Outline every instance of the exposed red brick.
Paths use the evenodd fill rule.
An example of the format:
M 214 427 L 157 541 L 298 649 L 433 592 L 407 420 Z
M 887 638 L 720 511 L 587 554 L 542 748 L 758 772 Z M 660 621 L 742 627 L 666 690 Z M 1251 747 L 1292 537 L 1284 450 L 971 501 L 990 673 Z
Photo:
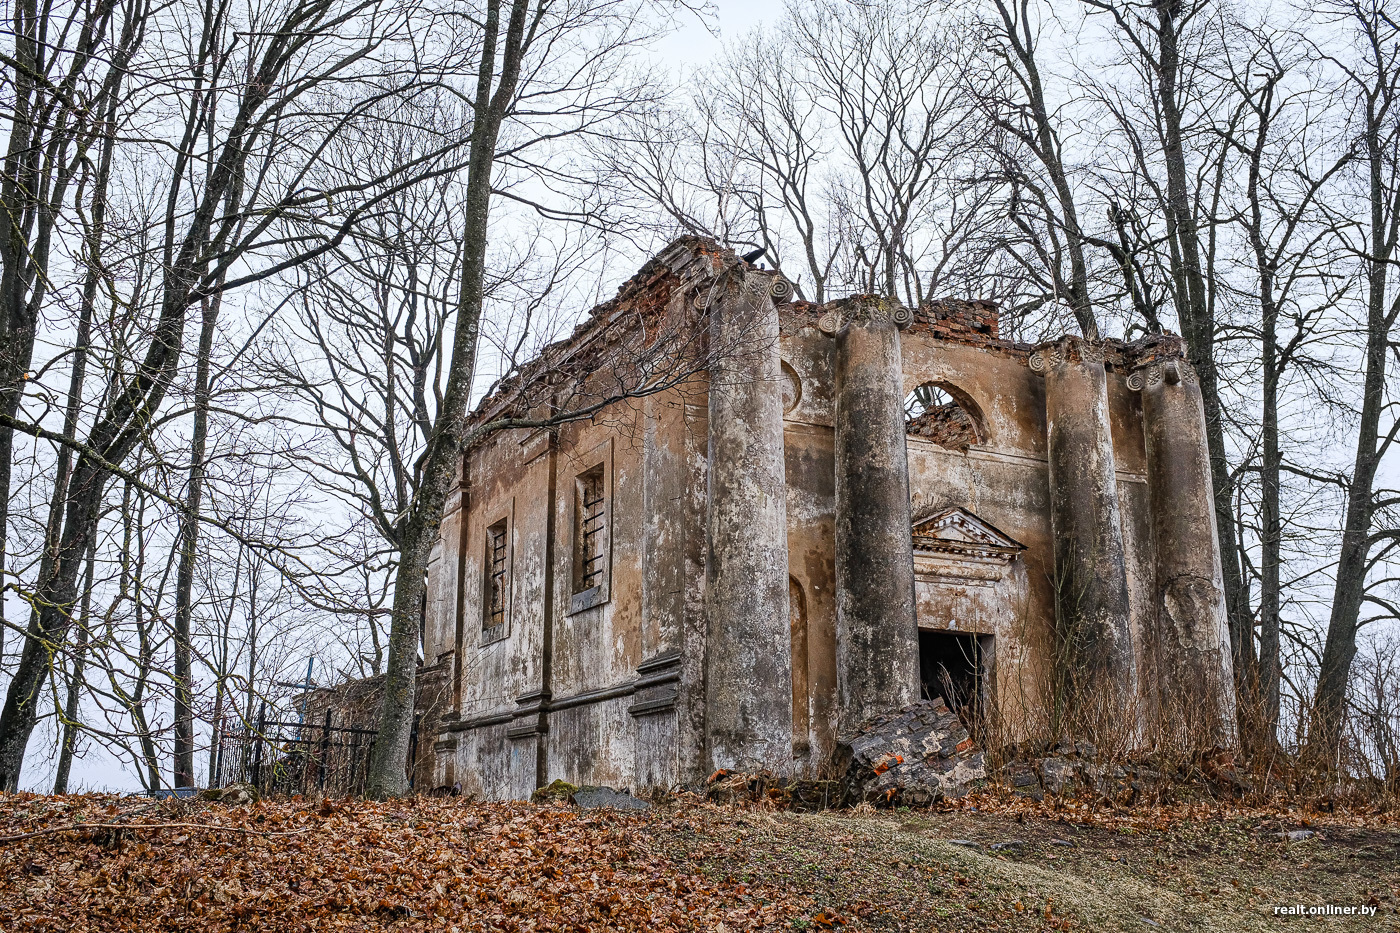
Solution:
M 991 301 L 979 299 L 967 300 L 952 298 L 944 298 L 924 302 L 914 311 L 914 320 L 911 329 L 928 331 L 940 337 L 959 338 L 978 343 L 1000 340 L 999 329 L 999 313 L 996 305 Z
M 945 448 L 955 450 L 964 450 L 969 446 L 978 442 L 976 430 L 970 417 L 957 403 L 951 402 L 928 410 L 908 421 L 907 433 L 928 439 Z

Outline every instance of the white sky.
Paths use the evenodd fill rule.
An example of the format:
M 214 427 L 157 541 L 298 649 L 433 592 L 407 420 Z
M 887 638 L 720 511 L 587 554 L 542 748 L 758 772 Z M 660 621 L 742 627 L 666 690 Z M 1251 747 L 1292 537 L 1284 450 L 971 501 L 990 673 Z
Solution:
M 670 61 L 679 69 L 692 68 L 700 65 L 716 56 L 725 43 L 741 37 L 760 24 L 774 22 L 780 17 L 783 7 L 781 0 L 710 0 L 717 14 L 708 20 L 708 29 L 695 14 L 685 13 L 681 15 L 678 30 L 656 45 L 658 61 Z

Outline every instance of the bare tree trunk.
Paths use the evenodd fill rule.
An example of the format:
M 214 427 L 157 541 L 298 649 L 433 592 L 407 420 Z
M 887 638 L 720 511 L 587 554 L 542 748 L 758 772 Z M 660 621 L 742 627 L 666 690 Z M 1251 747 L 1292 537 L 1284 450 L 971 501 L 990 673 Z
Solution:
M 83 591 L 79 611 L 78 630 L 62 720 L 62 737 L 53 791 L 54 795 L 67 794 L 71 768 L 79 726 L 78 717 L 81 693 L 84 683 L 85 665 L 90 632 L 90 607 L 94 576 L 96 549 L 90 545 L 84 577 Z
M 225 685 L 222 678 L 216 683 L 215 692 L 215 697 L 211 719 L 210 740 L 208 751 L 207 778 L 205 783 L 207 787 L 218 787 L 220 758 L 219 753 L 223 735 L 222 731 L 225 699 Z
M 1267 273 L 1261 267 L 1261 308 L 1263 312 L 1262 347 L 1262 375 L 1261 502 L 1262 512 L 1260 586 L 1260 622 L 1257 694 L 1262 703 L 1261 738 L 1270 743 L 1276 742 L 1280 715 L 1282 669 L 1281 664 L 1281 562 L 1282 528 L 1280 498 L 1282 465 L 1278 417 L 1280 366 L 1277 327 L 1278 309 L 1272 294 L 1271 270 Z
M 242 573 L 244 548 L 240 545 L 235 562 L 233 579 L 228 589 L 228 607 L 223 616 L 218 643 L 211 652 L 215 659 L 216 666 L 214 682 L 215 697 L 211 722 L 211 735 L 208 754 L 207 787 L 218 787 L 221 758 L 221 744 L 223 737 L 225 709 L 229 701 L 229 687 L 232 619 L 236 608 Z
M 487 0 L 483 46 L 479 65 L 465 195 L 461 286 L 452 356 L 446 388 L 422 460 L 421 482 L 410 512 L 401 525 L 384 694 L 366 782 L 366 795 L 379 799 L 407 793 L 406 764 L 414 712 L 417 661 L 427 562 L 462 448 L 469 403 L 484 296 L 485 258 L 493 171 L 500 126 L 513 104 L 524 48 L 530 0 L 511 0 L 503 47 L 496 57 L 502 0 Z M 493 77 L 500 72 L 493 91 Z
M 259 628 L 255 608 L 257 604 L 257 593 L 259 586 L 259 576 L 254 565 L 250 561 L 248 595 L 249 617 L 248 648 L 248 659 L 246 667 L 244 706 L 244 715 L 245 735 L 250 734 L 254 724 L 255 701 L 257 697 L 255 682 L 259 646 L 258 641 Z
M 1278 305 L 1275 293 L 1277 270 L 1275 257 L 1270 255 L 1264 241 L 1261 196 L 1262 157 L 1272 115 L 1273 82 L 1265 87 L 1263 103 L 1257 108 L 1260 121 L 1250 155 L 1247 194 L 1250 208 L 1248 231 L 1257 269 L 1261 318 L 1261 351 L 1262 373 L 1261 502 L 1260 630 L 1256 693 L 1262 705 L 1257 737 L 1270 744 L 1276 742 L 1280 711 L 1281 660 L 1280 653 L 1281 595 L 1280 569 L 1282 536 L 1280 499 L 1281 461 L 1278 416 L 1280 373 L 1280 350 L 1278 340 Z M 1252 731 L 1241 729 L 1242 736 L 1255 737 Z M 1245 718 L 1253 713 L 1241 713 L 1241 727 Z
M 1215 348 L 1216 325 L 1207 294 L 1199 227 L 1188 178 L 1178 85 L 1181 69 L 1177 20 L 1182 6 L 1172 3 L 1156 4 L 1158 56 L 1155 69 L 1162 112 L 1163 154 L 1168 184 L 1168 219 L 1176 248 L 1172 256 L 1173 273 L 1178 283 L 1178 315 L 1191 362 L 1198 373 L 1206 417 L 1207 441 L 1237 691 L 1248 698 L 1256 666 L 1251 615 L 1242 579 L 1232 501 L 1233 483 L 1225 447 Z M 1236 707 L 1242 710 L 1253 704 L 1241 702 Z
M 202 323 L 196 362 L 196 381 L 189 471 L 184 512 L 182 517 L 174 626 L 174 787 L 194 786 L 194 726 L 192 706 L 191 624 L 193 589 L 203 491 L 210 402 L 210 361 L 221 301 L 219 295 L 203 299 Z

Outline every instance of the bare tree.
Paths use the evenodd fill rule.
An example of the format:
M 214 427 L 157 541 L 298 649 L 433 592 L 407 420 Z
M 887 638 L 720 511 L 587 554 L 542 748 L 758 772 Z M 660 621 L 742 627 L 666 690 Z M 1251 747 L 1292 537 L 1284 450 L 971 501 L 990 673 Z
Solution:
M 324 143 L 361 117 L 368 102 L 401 93 L 392 62 L 376 62 L 373 56 L 393 34 L 410 28 L 405 14 L 391 16 L 374 1 L 304 0 L 251 12 L 252 31 L 240 30 L 240 56 L 231 55 L 234 24 L 226 5 L 211 0 L 194 13 L 192 59 L 181 64 L 187 93 L 177 99 L 180 136 L 173 147 L 160 235 L 161 280 L 156 303 L 131 367 L 113 370 L 101 408 L 81 443 L 64 501 L 62 529 L 50 571 L 35 585 L 33 604 L 37 606 L 0 718 L 0 787 L 14 789 L 37 714 L 37 701 L 49 671 L 48 654 L 66 636 L 83 558 L 96 527 L 105 485 L 112 472 L 143 442 L 180 364 L 187 311 L 204 297 L 257 282 L 305 257 L 330 249 L 375 200 L 437 169 L 437 152 L 337 191 L 321 190 L 311 176 Z M 335 201 L 321 233 L 286 244 L 277 225 L 286 215 Z M 273 264 L 249 264 L 275 241 L 295 252 Z M 236 89 L 216 106 L 205 106 L 212 87 L 231 83 Z M 345 105 L 329 115 L 322 107 L 334 89 L 343 89 Z M 34 425 L 0 414 L 5 426 L 34 433 Z
M 1332 309 L 1341 286 L 1333 271 L 1339 264 L 1318 201 L 1353 158 L 1353 150 L 1328 144 L 1330 91 L 1307 61 L 1304 45 L 1295 31 L 1227 23 L 1229 41 L 1237 54 L 1226 59 L 1224 67 L 1250 121 L 1231 133 L 1232 123 L 1222 123 L 1228 143 L 1244 164 L 1243 208 L 1235 215 L 1245 234 L 1256 282 L 1248 297 L 1258 303 L 1258 322 L 1240 328 L 1259 352 L 1261 405 L 1258 447 L 1259 514 L 1257 567 L 1252 567 L 1246 548 L 1240 549 L 1247 566 L 1259 579 L 1258 691 L 1261 720 L 1244 737 L 1277 742 L 1281 711 L 1284 538 L 1283 490 L 1285 442 L 1281 434 L 1281 406 L 1286 405 L 1293 370 L 1317 369 L 1310 350 L 1318 338 L 1318 327 Z
M 121 93 L 126 70 L 142 42 L 150 6 L 145 0 L 103 0 L 97 3 L 41 4 L 23 0 L 10 6 L 11 51 L 0 57 L 9 112 L 6 116 L 7 142 L 0 193 L 5 222 L 0 238 L 0 362 L 0 415 L 12 420 L 18 412 L 32 365 L 38 325 L 52 283 L 50 264 L 72 184 L 91 168 L 90 149 L 111 131 L 110 119 Z M 13 427 L 0 422 L 0 598 L 7 587 L 6 573 L 12 465 L 15 455 Z M 97 204 L 104 196 L 105 182 L 98 180 L 87 191 Z M 0 627 L 0 655 L 3 659 L 4 628 Z
M 993 0 L 995 15 L 981 24 L 995 63 L 971 90 L 1001 134 L 989 138 L 1010 191 L 1010 214 L 1015 222 L 1028 226 L 1028 218 L 1041 217 L 1044 235 L 1026 228 L 1029 241 L 1037 247 L 1037 265 L 1048 273 L 1051 294 L 1068 304 L 1085 338 L 1097 340 L 1100 332 L 1093 306 L 1085 247 L 1088 240 L 1082 227 L 1057 118 L 1050 105 L 1038 58 L 1038 23 L 1029 1 Z M 1049 180 L 1049 193 L 1044 190 L 1016 149 L 1024 150 Z M 1029 212 L 1021 206 L 1028 200 L 1033 207 Z M 1002 135 L 1009 144 L 998 145 Z M 1068 275 L 1063 269 L 1068 259 Z M 1125 270 L 1131 276 L 1131 264 Z
M 1400 297 L 1390 277 L 1400 236 L 1400 131 L 1400 25 L 1387 0 L 1347 0 L 1319 5 L 1319 11 L 1354 38 L 1355 56 L 1340 60 L 1323 52 L 1342 72 L 1359 150 L 1346 198 L 1329 198 L 1333 226 L 1356 265 L 1360 287 L 1350 306 L 1355 307 L 1362 379 L 1356 425 L 1355 452 L 1349 475 L 1342 480 L 1345 504 L 1335 582 L 1308 733 L 1309 753 L 1325 764 L 1338 761 L 1359 630 L 1370 620 L 1362 616 L 1363 605 L 1371 601 L 1385 617 L 1395 617 L 1394 608 L 1368 591 L 1369 574 L 1400 540 L 1396 532 L 1373 527 L 1378 513 L 1394 504 L 1397 493 L 1377 487 L 1380 466 L 1400 430 L 1400 421 L 1390 414 L 1387 361 L 1400 308 Z
M 696 76 L 694 93 L 684 107 L 649 113 L 610 156 L 615 171 L 629 182 L 646 208 L 660 205 L 664 215 L 657 232 L 667 237 L 677 231 L 709 235 L 737 247 L 760 246 L 768 262 L 788 274 L 802 297 L 824 302 L 835 287 L 895 294 L 914 305 L 967 278 L 963 247 L 986 221 L 991 186 L 977 182 L 975 141 L 984 125 L 974 104 L 965 97 L 959 77 L 976 51 L 963 30 L 935 5 L 923 3 L 854 5 L 825 2 L 789 5 L 786 17 L 769 32 L 756 33 L 728 49 L 716 66 Z

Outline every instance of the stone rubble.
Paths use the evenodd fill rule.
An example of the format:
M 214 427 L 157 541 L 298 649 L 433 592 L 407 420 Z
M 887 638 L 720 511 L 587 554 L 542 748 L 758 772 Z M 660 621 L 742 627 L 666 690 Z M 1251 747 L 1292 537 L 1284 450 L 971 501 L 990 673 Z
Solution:
M 839 736 L 833 779 L 783 782 L 768 771 L 746 772 L 720 769 L 711 775 L 700 791 L 714 803 L 763 802 L 790 810 L 815 811 L 858 805 L 924 807 L 990 784 L 984 751 L 973 740 L 962 722 L 940 697 L 907 705 L 895 712 L 871 718 L 852 734 Z M 1249 785 L 1236 769 L 1232 750 L 1215 748 L 1187 763 L 1165 764 L 1146 751 L 1132 752 L 1123 760 L 1104 761 L 1093 742 L 1062 742 L 1012 747 L 994 779 L 1017 795 L 1043 801 L 1046 794 L 1065 799 L 1093 796 L 1126 805 L 1168 785 L 1200 788 L 1215 796 L 1239 796 Z M 1055 845 L 1074 846 L 1070 841 L 1054 840 Z M 1000 846 L 1015 848 L 1016 840 Z
M 199 797 L 203 800 L 233 806 L 256 803 L 261 800 L 261 795 L 253 784 L 239 782 L 230 784 L 221 788 L 212 788 L 201 791 Z
M 651 808 L 651 804 L 630 794 L 626 791 L 604 786 L 588 785 L 575 785 L 558 778 L 548 785 L 537 789 L 532 796 L 531 802 L 537 805 L 564 803 L 584 809 L 646 810 Z
M 1010 749 L 1010 760 L 1001 768 L 1001 777 L 1015 795 L 1042 800 L 1047 793 L 1066 799 L 1087 795 L 1100 797 L 1126 804 L 1138 799 L 1145 791 L 1167 785 L 1200 785 L 1216 796 L 1239 796 L 1249 789 L 1248 783 L 1236 768 L 1232 750 L 1216 748 L 1202 754 L 1192 768 L 1184 770 L 1179 766 L 1164 765 L 1147 752 L 1130 753 L 1125 761 L 1107 763 L 1100 760 L 1096 746 L 1087 742 L 1060 742 L 1048 747 Z
M 941 698 L 908 704 L 897 712 L 869 719 L 854 734 L 838 737 L 838 760 L 844 767 L 842 782 L 848 804 L 864 802 L 879 806 L 926 806 L 946 798 L 958 797 L 987 779 L 984 753 L 974 742 L 959 718 Z
M 1017 850 L 1025 848 L 1027 844 L 1024 840 L 1016 839 L 993 843 L 989 848 L 993 851 L 1000 851 Z

